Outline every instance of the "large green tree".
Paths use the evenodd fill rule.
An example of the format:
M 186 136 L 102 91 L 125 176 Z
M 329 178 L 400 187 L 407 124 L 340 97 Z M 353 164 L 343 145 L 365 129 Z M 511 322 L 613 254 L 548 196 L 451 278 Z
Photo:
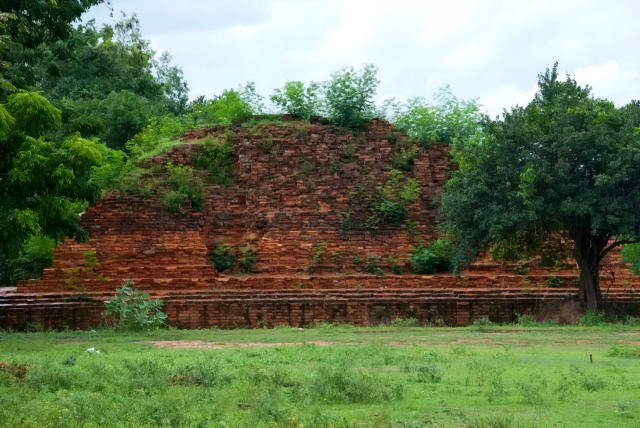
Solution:
M 182 113 L 186 110 L 188 89 L 180 69 L 171 65 L 170 58 L 167 54 L 158 57 L 147 40 L 142 37 L 137 16 L 124 16 L 113 25 L 103 25 L 99 30 L 93 21 L 73 28 L 65 39 L 40 44 L 34 48 L 22 50 L 19 56 L 30 61 L 28 88 L 42 90 L 62 112 L 62 126 L 57 133 L 63 136 L 78 132 L 84 137 L 98 137 L 114 148 L 123 148 L 124 144 L 145 126 L 153 116 Z
M 73 30 L 73 23 L 78 20 L 83 13 L 93 6 L 104 2 L 104 0 L 5 0 L 0 3 L 0 70 L 2 74 L 0 78 L 0 101 L 16 88 L 26 89 L 33 81 L 33 57 L 24 54 L 41 45 L 57 41 L 67 39 Z
M 67 39 L 74 30 L 73 23 L 90 7 L 103 0 L 7 0 L 0 3 L 0 285 L 8 285 L 18 278 L 31 277 L 46 264 L 56 239 L 78 232 L 76 220 L 80 209 L 96 193 L 89 183 L 88 173 L 99 160 L 106 148 L 92 141 L 84 141 L 76 137 L 55 142 L 44 139 L 42 134 L 54 132 L 60 126 L 61 114 L 41 93 L 23 91 L 33 88 L 39 59 L 34 53 L 38 47 Z
M 49 241 L 36 240 L 32 237 L 48 237 L 56 241 L 68 236 L 82 237 L 84 233 L 78 226 L 79 214 L 88 204 L 99 196 L 100 188 L 92 178 L 94 169 L 102 164 L 109 156 L 111 151 L 104 144 L 72 135 L 58 142 L 48 140 L 42 136 L 60 125 L 61 112 L 39 93 L 20 91 L 9 96 L 5 104 L 0 104 L 0 266 L 0 286 L 15 279 L 13 262 L 21 257 L 30 242 L 35 245 L 40 241 L 49 246 Z
M 501 119 L 485 120 L 484 131 L 454 147 L 454 158 L 459 166 L 446 186 L 442 202 L 442 212 L 445 230 L 453 237 L 457 247 L 456 265 L 461 267 L 468 263 L 480 252 L 495 244 L 506 244 L 530 250 L 542 249 L 555 239 L 572 245 L 572 253 L 579 268 L 580 297 L 587 311 L 602 310 L 602 300 L 599 284 L 600 262 L 611 250 L 623 244 L 640 240 L 640 128 L 640 104 L 636 102 L 617 109 L 611 101 L 593 98 L 588 87 L 581 87 L 571 78 L 559 79 L 557 65 L 539 76 L 539 89 L 531 104 L 506 111 Z

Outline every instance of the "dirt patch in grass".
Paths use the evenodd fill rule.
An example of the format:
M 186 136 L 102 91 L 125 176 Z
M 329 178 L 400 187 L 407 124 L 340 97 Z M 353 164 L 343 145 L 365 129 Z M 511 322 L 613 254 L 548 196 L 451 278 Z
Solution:
M 308 344 L 319 346 L 324 346 L 347 345 L 351 346 L 356 345 L 380 345 L 397 347 L 410 346 L 433 346 L 433 343 L 425 342 L 415 342 L 409 341 L 407 342 L 393 341 L 373 343 L 361 342 L 345 342 L 323 341 L 285 342 L 251 342 L 241 343 L 237 342 L 231 343 L 218 343 L 199 340 L 175 340 L 173 341 L 146 341 L 144 342 L 160 348 L 191 349 L 226 349 L 249 348 L 259 348 L 283 346 L 296 346 Z M 481 338 L 483 339 L 460 339 L 450 342 L 450 344 L 472 343 L 494 343 L 489 339 Z
M 621 343 L 635 345 L 640 345 L 640 340 L 620 340 L 619 342 Z
M 339 342 L 317 341 L 293 342 L 258 342 L 236 343 L 216 343 L 199 340 L 177 340 L 175 341 L 149 341 L 145 342 L 161 348 L 179 348 L 202 349 L 222 349 L 245 348 L 270 347 L 283 346 L 294 346 L 298 345 L 311 344 L 319 346 L 346 345 L 358 345 L 362 343 L 354 342 Z
M 491 340 L 486 338 L 474 339 L 461 339 L 463 338 L 459 339 L 452 343 L 488 343 L 492 342 Z

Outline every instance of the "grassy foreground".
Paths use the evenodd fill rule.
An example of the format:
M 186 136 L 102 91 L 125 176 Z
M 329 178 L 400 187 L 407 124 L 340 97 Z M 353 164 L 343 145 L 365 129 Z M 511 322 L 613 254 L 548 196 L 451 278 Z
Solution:
M 310 329 L 277 328 L 270 330 L 161 330 L 148 333 L 121 333 L 117 331 L 36 333 L 0 333 L 0 426 L 15 427 L 125 426 L 324 427 L 460 427 L 640 427 L 640 329 L 629 326 L 611 325 L 599 327 L 499 327 L 437 328 L 399 327 L 362 328 L 323 326 Z

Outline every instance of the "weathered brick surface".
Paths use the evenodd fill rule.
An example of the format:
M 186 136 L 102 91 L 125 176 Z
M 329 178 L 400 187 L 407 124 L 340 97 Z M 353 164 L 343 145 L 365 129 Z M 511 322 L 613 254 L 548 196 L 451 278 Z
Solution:
M 317 122 L 303 127 L 296 123 L 235 128 L 230 136 L 220 127 L 192 130 L 184 136 L 185 144 L 174 147 L 170 152 L 145 161 L 146 165 L 188 165 L 201 146 L 188 142 L 208 136 L 227 139 L 233 144 L 235 164 L 232 186 L 206 184 L 203 212 L 169 213 L 155 196 L 145 200 L 129 195 L 107 194 L 84 213 L 81 222 L 91 238 L 82 244 L 68 239 L 56 248 L 53 267 L 45 270 L 42 279 L 18 284 L 18 294 L 0 299 L 0 326 L 16 328 L 28 322 L 51 326 L 86 327 L 100 323 L 101 302 L 77 301 L 77 295 L 102 300 L 126 279 L 135 280 L 135 286 L 165 297 L 170 321 L 177 326 L 190 327 L 293 324 L 302 325 L 323 321 L 341 321 L 364 325 L 393 317 L 414 316 L 424 321 L 461 325 L 485 315 L 497 320 L 509 320 L 514 312 L 531 313 L 549 300 L 562 301 L 576 296 L 572 288 L 547 289 L 549 276 L 557 276 L 563 288 L 575 286 L 576 270 L 570 265 L 553 270 L 533 266 L 526 275 L 517 275 L 513 265 L 501 264 L 483 257 L 461 275 L 392 275 L 387 264 L 391 255 L 403 265 L 413 242 L 402 226 L 383 224 L 374 232 L 363 227 L 369 213 L 366 200 L 391 170 L 394 145 L 405 138 L 384 121 L 374 121 L 362 135 L 353 135 Z M 422 191 L 418 200 L 409 207 L 410 218 L 415 224 L 415 239 L 428 244 L 436 235 L 436 204 L 451 166 L 447 146 L 437 144 L 419 149 L 411 175 L 420 182 Z M 221 242 L 236 246 L 252 245 L 260 257 L 251 274 L 215 273 L 207 254 Z M 630 275 L 617 252 L 610 256 L 602 273 L 603 289 L 640 288 L 640 277 Z M 367 257 L 380 257 L 384 275 L 363 274 L 361 261 Z M 352 211 L 353 226 L 345 231 L 340 215 Z M 313 258 L 319 245 L 325 249 L 321 257 Z M 630 291 L 623 297 L 628 304 L 635 296 Z
M 397 318 L 415 318 L 418 322 L 439 325 L 465 325 L 483 317 L 495 322 L 513 322 L 516 313 L 555 318 L 562 322 L 575 320 L 575 307 L 576 289 L 551 289 L 532 291 L 501 289 L 390 289 L 282 290 L 257 291 L 253 290 L 198 290 L 168 291 L 153 293 L 153 297 L 164 299 L 166 312 L 171 325 L 182 328 L 207 328 L 270 327 L 280 325 L 307 326 L 322 322 L 335 322 L 362 325 L 385 323 Z M 47 329 L 76 328 L 85 329 L 102 325 L 103 300 L 112 294 L 95 292 L 92 296 L 69 292 L 32 294 L 22 293 L 0 295 L 0 327 L 17 330 L 35 326 Z M 607 309 L 620 311 L 638 304 L 638 293 L 627 289 L 610 289 L 604 293 Z

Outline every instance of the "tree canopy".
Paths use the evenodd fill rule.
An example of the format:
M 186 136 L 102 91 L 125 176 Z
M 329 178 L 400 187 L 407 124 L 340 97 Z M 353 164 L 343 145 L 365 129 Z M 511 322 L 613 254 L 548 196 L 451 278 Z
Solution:
M 48 237 L 58 241 L 66 236 L 82 237 L 83 233 L 77 222 L 80 212 L 100 194 L 100 189 L 92 179 L 94 167 L 101 165 L 111 151 L 105 145 L 93 140 L 85 139 L 76 134 L 59 141 L 49 141 L 42 135 L 60 125 L 60 112 L 41 94 L 30 92 L 18 92 L 9 96 L 5 105 L 0 104 L 0 266 L 0 275 L 4 275 L 3 281 L 11 280 L 11 269 L 6 262 L 20 257 L 26 244 L 31 249 L 39 242 L 51 247 L 50 241 L 31 239 L 35 237 Z
M 594 98 L 589 88 L 580 86 L 570 76 L 560 81 L 556 65 L 539 75 L 537 96 L 525 107 L 515 107 L 496 120 L 484 120 L 484 132 L 456 145 L 453 152 L 458 167 L 447 184 L 443 195 L 442 210 L 445 231 L 453 237 L 457 248 L 456 264 L 461 268 L 490 245 L 505 243 L 535 250 L 540 249 L 553 240 L 572 243 L 572 253 L 580 269 L 581 299 L 588 310 L 597 311 L 603 306 L 598 282 L 600 263 L 607 253 L 617 246 L 640 240 L 640 175 L 637 168 L 640 163 L 640 105 L 636 102 L 617 109 L 611 101 Z

